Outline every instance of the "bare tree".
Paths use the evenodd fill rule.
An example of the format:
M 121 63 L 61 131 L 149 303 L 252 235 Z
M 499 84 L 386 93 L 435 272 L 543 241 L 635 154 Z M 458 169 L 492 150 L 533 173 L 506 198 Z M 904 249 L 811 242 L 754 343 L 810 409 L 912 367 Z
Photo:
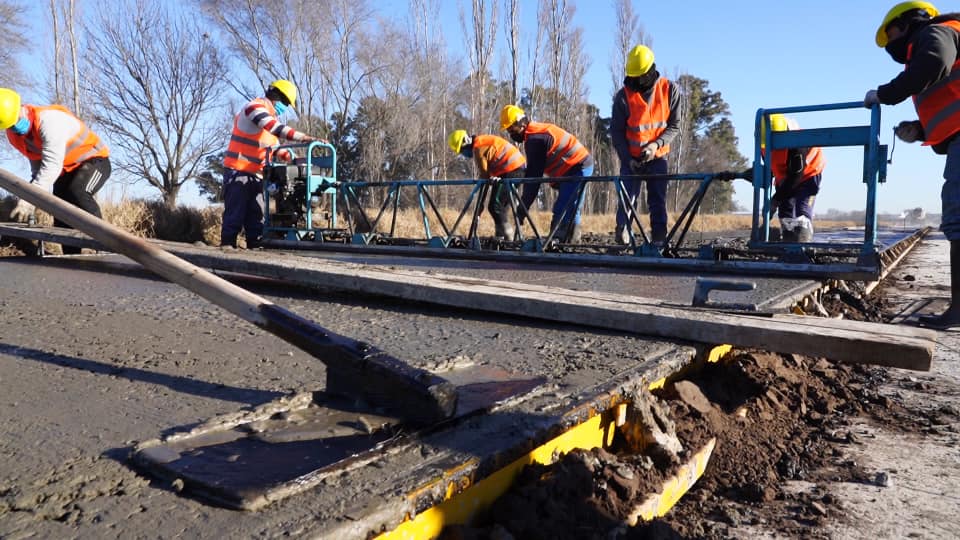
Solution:
M 84 90 L 91 98 L 96 122 L 106 129 L 110 146 L 122 151 L 115 155 L 118 167 L 138 180 L 143 179 L 159 190 L 166 205 L 175 206 L 181 186 L 200 172 L 208 155 L 223 149 L 226 137 L 220 119 L 209 121 L 220 109 L 225 88 L 223 62 L 219 52 L 198 20 L 171 8 L 161 0 L 139 0 L 135 2 L 120 2 L 115 9 L 102 11 L 97 23 L 97 33 L 89 32 L 89 68 Z
M 623 78 L 626 56 L 630 49 L 637 45 L 653 46 L 653 39 L 646 32 L 634 8 L 633 0 L 610 0 L 616 17 L 616 31 L 614 35 L 614 46 L 611 57 L 610 69 L 612 80 L 612 86 L 614 95 L 621 86 Z
M 471 68 L 470 78 L 471 94 L 471 127 L 473 131 L 484 131 L 491 123 L 488 117 L 486 106 L 486 99 L 490 73 L 489 66 L 495 43 L 497 24 L 497 3 L 493 0 L 472 0 L 471 9 L 471 16 L 468 22 L 461 2 L 460 7 L 460 21 L 465 39 L 469 44 L 465 43 Z
M 506 28 L 508 48 L 510 57 L 511 75 L 510 81 L 511 95 L 511 103 L 518 103 L 520 99 L 519 74 L 520 69 L 519 50 L 519 0 L 504 0 L 506 16 Z
M 7 29 L 3 39 L 3 43 L 0 47 L 0 87 L 22 88 L 28 85 L 28 80 L 22 68 L 22 61 L 25 57 L 30 45 L 27 33 L 11 29 L 28 27 L 25 5 L 13 0 L 0 0 L 0 20 L 4 21 Z
M 53 54 L 52 59 L 53 66 L 50 71 L 53 79 L 50 83 L 54 102 L 69 105 L 74 113 L 82 117 L 83 113 L 79 76 L 79 37 L 77 33 L 77 17 L 76 0 L 49 0 L 49 6 L 52 29 Z

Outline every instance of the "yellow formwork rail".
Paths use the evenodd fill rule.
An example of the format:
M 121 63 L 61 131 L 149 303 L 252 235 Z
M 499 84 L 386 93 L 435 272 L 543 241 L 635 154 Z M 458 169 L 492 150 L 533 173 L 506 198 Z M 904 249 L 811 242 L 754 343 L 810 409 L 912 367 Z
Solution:
M 458 491 L 452 481 L 448 487 L 446 500 L 405 521 L 393 530 L 379 535 L 375 540 L 424 540 L 438 537 L 445 525 L 466 524 L 479 512 L 487 508 L 508 490 L 523 467 L 534 463 L 549 464 L 556 461 L 556 457 L 577 449 L 605 448 L 611 446 L 616 426 L 625 415 L 625 403 L 596 415 L 577 425 L 471 486 Z M 666 481 L 660 493 L 652 495 L 633 512 L 631 524 L 635 524 L 638 518 L 647 519 L 664 515 L 703 474 L 716 441 L 712 440 L 672 477 Z M 728 345 L 720 345 L 709 350 L 703 359 L 707 362 L 717 362 L 733 348 Z M 664 378 L 649 384 L 651 390 L 663 387 L 668 381 Z

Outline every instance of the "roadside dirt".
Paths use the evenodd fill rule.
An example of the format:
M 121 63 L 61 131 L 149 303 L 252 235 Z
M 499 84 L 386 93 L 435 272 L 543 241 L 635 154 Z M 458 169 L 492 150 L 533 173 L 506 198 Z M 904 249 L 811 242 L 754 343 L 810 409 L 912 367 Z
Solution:
M 704 476 L 665 517 L 629 528 L 623 522 L 647 495 L 658 492 L 670 468 L 656 469 L 647 456 L 634 454 L 615 444 L 610 453 L 600 449 L 572 452 L 553 465 L 528 467 L 515 487 L 494 506 L 480 526 L 447 529 L 445 539 L 512 538 L 642 539 L 663 538 L 956 538 L 960 531 L 960 519 L 954 513 L 959 492 L 951 481 L 960 478 L 960 412 L 954 398 L 959 395 L 956 349 L 943 342 L 939 360 L 947 362 L 944 377 L 858 365 L 842 365 L 823 359 L 735 349 L 719 364 L 710 364 L 690 378 L 656 393 L 668 406 L 687 456 L 714 436 L 718 441 Z M 830 291 L 819 300 L 830 316 L 872 321 L 891 319 L 899 306 L 887 299 L 887 292 L 900 299 L 902 291 L 884 288 L 865 298 L 854 287 Z M 900 284 L 913 288 L 917 278 L 900 276 Z M 934 275 L 922 285 L 935 288 Z M 905 487 L 895 477 L 908 476 Z

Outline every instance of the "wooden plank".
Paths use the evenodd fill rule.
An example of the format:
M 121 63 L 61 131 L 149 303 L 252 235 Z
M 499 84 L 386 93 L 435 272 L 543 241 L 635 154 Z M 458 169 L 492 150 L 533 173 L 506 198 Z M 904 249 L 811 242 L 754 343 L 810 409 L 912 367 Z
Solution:
M 665 304 L 656 299 L 445 275 L 395 268 L 387 270 L 351 263 L 333 262 L 281 253 L 256 251 L 228 252 L 212 248 L 160 242 L 163 246 L 196 264 L 221 270 L 252 274 L 306 285 L 356 291 L 415 301 L 595 327 L 680 340 L 758 348 L 775 352 L 801 354 L 850 363 L 861 363 L 917 370 L 929 370 L 936 342 L 936 332 L 925 329 L 884 324 L 789 315 L 765 316 L 723 313 Z

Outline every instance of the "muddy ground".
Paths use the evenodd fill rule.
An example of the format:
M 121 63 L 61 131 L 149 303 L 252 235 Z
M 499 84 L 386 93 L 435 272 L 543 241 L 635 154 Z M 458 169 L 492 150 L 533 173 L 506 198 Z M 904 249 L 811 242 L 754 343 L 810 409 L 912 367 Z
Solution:
M 527 467 L 516 486 L 492 508 L 480 526 L 448 528 L 445 539 L 658 538 L 957 538 L 960 534 L 960 487 L 960 359 L 957 354 L 957 334 L 942 333 L 932 374 L 922 374 L 857 365 L 841 365 L 822 359 L 735 349 L 722 361 L 655 393 L 670 411 L 687 458 L 713 436 L 718 440 L 706 473 L 693 488 L 664 518 L 631 527 L 623 523 L 646 496 L 659 490 L 664 478 L 676 469 L 668 464 L 656 465 L 650 457 L 630 451 L 621 438 L 608 453 L 601 449 L 573 452 L 552 465 Z M 932 240 L 924 244 L 879 288 L 866 297 L 846 288 L 824 296 L 823 305 L 831 316 L 874 321 L 893 319 L 913 300 L 943 295 L 943 241 Z

